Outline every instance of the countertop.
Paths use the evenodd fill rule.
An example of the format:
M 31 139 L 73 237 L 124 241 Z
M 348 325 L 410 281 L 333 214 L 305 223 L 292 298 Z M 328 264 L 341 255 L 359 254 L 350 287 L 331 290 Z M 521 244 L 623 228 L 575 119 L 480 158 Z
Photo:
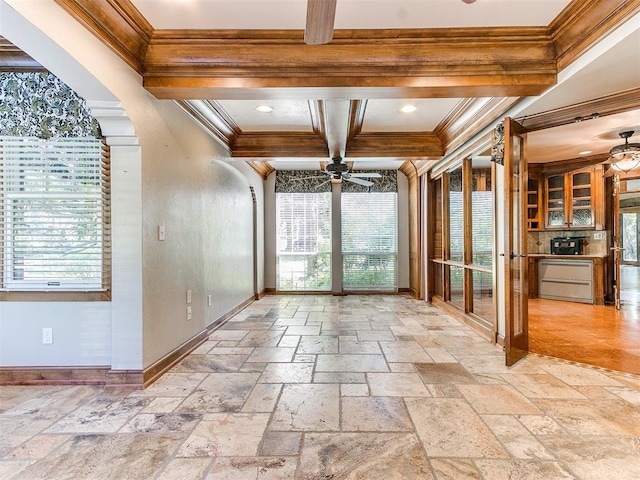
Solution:
M 606 257 L 608 255 L 601 255 L 603 254 L 597 255 L 592 254 L 574 255 L 555 255 L 547 253 L 541 254 L 528 254 L 528 257 L 535 258 L 546 258 L 569 259 L 573 259 L 577 260 L 582 259 L 601 259 Z

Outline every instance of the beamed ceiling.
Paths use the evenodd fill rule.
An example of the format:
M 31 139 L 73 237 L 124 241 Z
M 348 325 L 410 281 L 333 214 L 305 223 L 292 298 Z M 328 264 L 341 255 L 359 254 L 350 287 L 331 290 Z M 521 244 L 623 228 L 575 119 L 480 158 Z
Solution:
M 559 153 L 563 143 L 572 138 L 576 117 L 587 119 L 580 127 L 584 137 L 592 137 L 598 156 L 609 149 L 623 123 L 640 125 L 640 26 L 640 0 L 480 0 L 468 5 L 459 0 L 401 0 L 384 2 L 369 0 L 338 0 L 333 40 L 323 45 L 306 45 L 303 40 L 305 4 L 303 0 L 55 0 L 142 75 L 144 87 L 157 98 L 176 101 L 194 120 L 227 148 L 232 158 L 247 161 L 264 177 L 275 168 L 320 168 L 321 163 L 338 154 L 361 168 L 395 168 L 412 161 L 412 171 L 424 172 L 451 152 L 474 154 L 487 152 L 487 136 L 476 137 L 524 98 L 532 99 L 518 114 L 527 127 L 539 131 L 555 125 L 564 128 L 551 152 L 542 135 L 532 134 L 532 149 L 538 148 L 537 160 L 576 158 L 575 148 Z M 0 59 L 4 69 L 38 69 L 38 65 L 7 42 L 1 42 Z M 619 37 L 601 56 L 590 51 L 603 37 Z M 599 69 L 611 67 L 625 61 L 626 75 L 606 76 Z M 398 109 L 407 103 L 416 106 L 416 112 L 402 115 Z M 576 74 L 563 75 L 587 57 L 591 57 Z M 274 107 L 268 115 L 254 110 L 261 103 Z

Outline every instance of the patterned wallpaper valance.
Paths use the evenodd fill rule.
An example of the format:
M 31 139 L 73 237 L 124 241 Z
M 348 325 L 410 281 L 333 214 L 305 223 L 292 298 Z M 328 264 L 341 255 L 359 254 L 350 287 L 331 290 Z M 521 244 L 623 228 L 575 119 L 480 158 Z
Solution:
M 351 182 L 345 181 L 342 182 L 342 192 L 352 193 L 357 192 L 365 193 L 372 192 L 397 192 L 397 171 L 393 170 L 379 170 L 375 171 L 371 170 L 367 170 L 366 173 L 378 173 L 382 176 L 379 178 L 365 179 L 372 181 L 373 185 L 369 187 L 362 186 Z M 357 173 L 355 170 L 353 173 Z
M 278 170 L 276 172 L 275 193 L 315 193 L 331 192 L 331 187 L 330 176 L 320 171 L 284 171 Z M 367 170 L 367 173 L 379 173 L 382 178 L 366 179 L 371 181 L 375 184 L 370 187 L 363 186 L 343 180 L 341 190 L 344 192 L 352 193 L 357 192 L 365 193 L 372 192 L 397 192 L 397 171 L 393 170 L 385 170 L 373 171 Z
M 331 187 L 330 176 L 318 170 L 289 170 L 291 171 L 278 170 L 276 172 L 275 193 L 318 193 L 331 192 Z
M 29 73 L 1 72 L 0 77 L 0 135 L 7 136 L 34 137 L 45 139 L 56 137 L 85 137 L 102 138 L 99 124 L 92 116 L 84 99 L 51 73 Z
M 504 145 L 505 141 L 504 134 L 504 121 L 501 121 L 495 128 L 492 133 L 491 161 L 496 163 L 500 165 L 504 165 Z

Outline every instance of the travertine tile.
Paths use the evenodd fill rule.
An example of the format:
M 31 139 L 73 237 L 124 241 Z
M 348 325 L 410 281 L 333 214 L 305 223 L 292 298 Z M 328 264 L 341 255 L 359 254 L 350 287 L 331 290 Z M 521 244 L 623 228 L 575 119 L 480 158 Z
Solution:
M 415 373 L 369 373 L 366 375 L 372 396 L 411 397 L 429 397 L 431 396 L 428 390 L 421 380 L 419 375 Z
M 432 480 L 433 478 L 423 451 L 415 435 L 400 433 L 347 433 L 325 434 L 310 433 L 306 435 L 300 459 L 300 465 L 295 478 L 299 480 L 307 480 L 312 478 L 323 479 L 382 480 L 394 480 L 409 479 Z
M 554 456 L 550 454 L 544 446 L 532 435 L 527 430 L 514 416 L 508 415 L 482 415 L 482 418 L 499 440 L 500 440 L 512 457 L 516 458 L 550 460 L 555 460 Z
M 457 458 L 445 459 L 436 458 L 430 460 L 431 465 L 435 473 L 437 480 L 483 480 L 481 475 L 471 460 L 465 459 L 455 459 Z
M 511 386 L 503 385 L 459 385 L 458 388 L 466 399 L 477 412 L 483 414 L 540 414 L 541 410 Z
M 339 430 L 339 384 L 292 384 L 285 385 L 277 405 L 270 424 L 270 430 L 291 431 L 335 431 Z
M 486 479 L 497 480 L 528 479 L 529 480 L 572 480 L 577 478 L 570 473 L 558 462 L 529 460 L 493 460 L 484 459 L 476 461 L 476 464 Z
M 217 413 L 205 415 L 179 449 L 178 457 L 219 457 L 242 456 L 257 456 L 258 448 L 269 418 L 269 414 L 251 413 Z
M 640 478 L 640 457 L 621 442 L 614 438 L 608 438 L 589 436 L 580 437 L 570 436 L 555 436 L 542 439 L 546 447 L 573 472 L 582 480 L 608 480 L 635 479 Z
M 640 378 L 593 369 L 534 355 L 506 368 L 501 347 L 493 345 L 436 308 L 400 295 L 350 296 L 277 295 L 258 300 L 233 317 L 181 363 L 145 390 L 91 386 L 0 387 L 0 478 L 30 480 L 35 478 L 84 480 L 129 479 L 336 480 L 466 480 L 535 479 L 624 480 L 640 478 Z
M 274 408 L 282 388 L 282 384 L 264 384 L 258 383 L 250 394 L 241 410 L 243 412 L 272 412 Z
M 212 460 L 208 458 L 175 458 L 170 461 L 156 479 L 159 480 L 175 480 L 198 479 L 203 479 L 210 467 Z
M 248 357 L 247 362 L 291 362 L 296 350 L 295 348 L 264 347 L 257 347 L 252 354 Z
M 486 425 L 464 400 L 447 398 L 422 398 L 420 399 L 407 399 L 406 404 L 419 436 L 429 457 L 504 458 L 509 457 L 507 453 Z
M 259 383 L 311 383 L 314 363 L 269 363 L 258 380 Z
M 234 412 L 239 411 L 256 383 L 259 376 L 259 373 L 214 373 L 209 375 L 191 395 L 185 399 L 183 403 L 175 410 L 179 412 L 194 413 L 221 412 Z
M 364 431 L 368 432 L 375 431 L 385 432 L 404 431 L 412 431 L 413 428 L 402 399 L 385 397 L 342 397 L 342 431 Z
M 411 341 L 393 342 L 379 342 L 384 354 L 384 355 L 388 362 L 399 362 L 422 363 L 429 363 L 434 362 L 419 343 L 412 340 Z
M 294 459 L 280 457 L 254 458 L 240 457 L 242 458 L 220 458 L 215 460 L 208 475 L 205 480 L 274 480 L 291 479 L 294 477 L 296 469 L 296 463 Z
M 316 362 L 316 372 L 388 372 L 389 370 L 386 361 L 382 355 L 319 355 Z

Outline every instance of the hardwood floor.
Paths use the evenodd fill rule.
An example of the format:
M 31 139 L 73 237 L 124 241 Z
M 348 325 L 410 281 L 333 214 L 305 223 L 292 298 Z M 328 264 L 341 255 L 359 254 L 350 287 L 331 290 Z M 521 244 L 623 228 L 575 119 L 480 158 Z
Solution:
M 530 299 L 529 304 L 529 318 L 530 352 L 547 355 L 627 373 L 640 374 L 640 306 L 626 305 L 619 311 L 612 306 L 598 306 L 544 299 Z

